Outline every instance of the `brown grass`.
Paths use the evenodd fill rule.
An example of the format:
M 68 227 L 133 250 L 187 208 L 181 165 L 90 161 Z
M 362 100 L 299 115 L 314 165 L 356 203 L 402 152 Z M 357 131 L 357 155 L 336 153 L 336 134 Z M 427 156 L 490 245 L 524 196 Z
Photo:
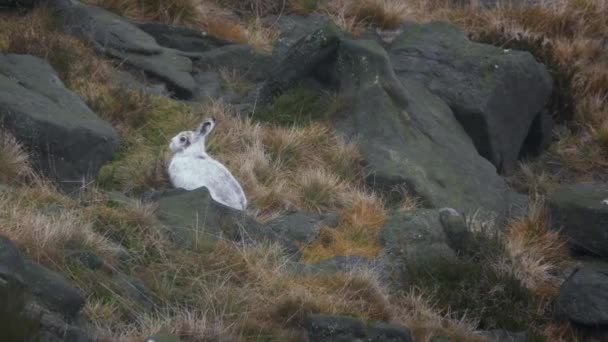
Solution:
M 0 183 L 7 184 L 15 184 L 33 176 L 33 172 L 28 154 L 12 135 L 4 130 L 0 130 Z
M 498 270 L 512 275 L 521 282 L 524 286 L 540 296 L 552 298 L 556 295 L 560 284 L 559 280 L 556 276 L 563 267 L 568 264 L 570 257 L 566 242 L 558 232 L 549 229 L 548 214 L 541 201 L 537 200 L 530 205 L 528 215 L 519 219 L 512 221 L 507 228 L 505 239 L 506 258 L 499 261 L 496 266 Z
M 106 238 L 94 231 L 92 224 L 74 205 L 72 201 L 65 197 L 60 195 L 48 184 L 39 183 L 31 186 L 25 186 L 9 193 L 3 193 L 0 197 L 0 234 L 7 236 L 23 251 L 34 260 L 47 264 L 54 268 L 61 264 L 66 251 L 71 248 L 81 248 L 93 251 L 109 259 L 114 258 L 120 250 L 119 246 L 111 242 Z M 69 204 L 73 207 L 62 207 L 61 204 Z
M 173 0 L 169 1 L 155 0 L 140 0 L 136 1 L 114 0 L 86 0 L 85 3 L 97 6 L 127 17 L 164 22 L 168 24 L 191 24 L 196 21 L 198 14 L 196 1 L 190 0 Z

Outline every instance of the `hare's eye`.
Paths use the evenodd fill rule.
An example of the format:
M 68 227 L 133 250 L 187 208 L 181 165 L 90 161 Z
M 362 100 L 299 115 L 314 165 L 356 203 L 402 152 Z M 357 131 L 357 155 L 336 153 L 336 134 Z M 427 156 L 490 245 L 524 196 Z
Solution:
M 180 139 L 180 142 L 185 142 L 186 141 L 186 137 L 182 137 L 184 136 L 180 137 L 179 141 Z

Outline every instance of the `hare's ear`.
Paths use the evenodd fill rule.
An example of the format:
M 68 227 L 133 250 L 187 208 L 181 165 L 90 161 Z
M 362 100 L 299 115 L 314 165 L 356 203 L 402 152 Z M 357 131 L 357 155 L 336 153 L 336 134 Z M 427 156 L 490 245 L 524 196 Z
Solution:
M 207 119 L 198 127 L 197 132 L 199 135 L 204 136 L 208 135 L 211 132 L 215 125 L 215 120 L 214 118 L 210 118 L 208 119 Z

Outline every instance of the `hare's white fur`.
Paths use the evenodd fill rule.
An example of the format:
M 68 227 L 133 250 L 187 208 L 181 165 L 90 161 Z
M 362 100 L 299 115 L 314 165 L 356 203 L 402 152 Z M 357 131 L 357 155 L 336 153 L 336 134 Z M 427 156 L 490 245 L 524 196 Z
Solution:
M 242 187 L 226 167 L 206 153 L 205 138 L 215 126 L 215 120 L 211 118 L 203 122 L 196 131 L 185 131 L 181 132 L 171 139 L 169 147 L 173 155 L 168 170 L 171 182 L 174 187 L 189 190 L 193 190 L 204 186 L 208 189 L 212 198 L 218 202 L 238 210 L 245 210 L 247 206 L 247 201 Z

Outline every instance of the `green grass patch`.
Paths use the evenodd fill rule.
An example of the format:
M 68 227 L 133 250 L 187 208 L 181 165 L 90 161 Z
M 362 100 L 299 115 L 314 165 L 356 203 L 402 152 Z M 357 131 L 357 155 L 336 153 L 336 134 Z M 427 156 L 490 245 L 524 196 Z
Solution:
M 254 113 L 253 119 L 260 122 L 284 126 L 304 126 L 312 122 L 326 119 L 343 108 L 344 103 L 334 96 L 319 91 L 303 84 L 299 84 L 277 97 L 271 105 L 260 109 Z

